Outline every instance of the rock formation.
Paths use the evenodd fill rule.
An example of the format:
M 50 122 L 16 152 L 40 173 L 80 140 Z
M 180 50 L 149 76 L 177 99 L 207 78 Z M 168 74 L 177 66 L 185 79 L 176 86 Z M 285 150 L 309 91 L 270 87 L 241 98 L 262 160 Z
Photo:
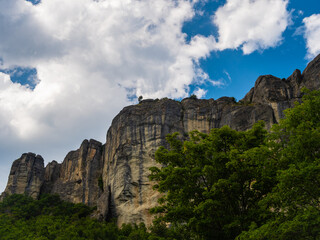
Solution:
M 40 189 L 43 183 L 44 179 L 44 162 L 43 158 L 39 155 L 35 155 L 34 153 L 24 153 L 21 157 L 13 162 L 9 176 L 7 185 L 2 197 L 8 194 L 23 194 L 25 193 L 34 198 L 38 197 L 40 193 Z
M 108 188 L 110 192 L 111 214 L 117 217 L 119 224 L 129 222 L 144 222 L 148 224 L 152 222 L 152 217 L 148 212 L 150 208 L 157 204 L 158 193 L 152 190 L 152 183 L 148 180 L 149 168 L 155 165 L 154 154 L 158 147 L 165 144 L 165 136 L 170 133 L 179 132 L 182 136 L 189 131 L 197 129 L 203 132 L 209 132 L 210 129 L 228 125 L 238 130 L 245 130 L 250 128 L 257 121 L 261 119 L 265 120 L 269 126 L 275 122 L 271 106 L 263 105 L 246 106 L 236 104 L 232 98 L 225 98 L 214 101 L 213 99 L 207 100 L 185 99 L 181 102 L 167 99 L 157 100 L 143 100 L 140 104 L 124 108 L 114 119 L 107 135 L 107 140 L 105 152 L 105 163 L 103 171 L 103 175 L 104 183 Z
M 62 199 L 68 201 L 76 203 L 83 203 L 92 206 L 96 205 L 97 199 L 102 190 L 98 183 L 100 178 L 102 177 L 102 169 L 103 165 L 102 158 L 103 145 L 99 142 L 91 139 L 90 141 L 84 140 L 78 150 L 69 152 L 62 163 L 52 162 L 47 165 L 45 171 L 45 181 L 41 192 L 48 193 L 59 194 Z
M 307 66 L 302 75 L 299 70 L 295 70 L 291 76 L 286 79 L 280 79 L 270 75 L 262 76 L 257 79 L 255 85 L 243 99 L 237 102 L 233 98 L 223 97 L 217 100 L 202 100 L 187 98 L 180 102 L 166 98 L 159 100 L 143 100 L 139 104 L 126 107 L 115 117 L 108 131 L 105 146 L 94 140 L 84 140 L 78 150 L 69 152 L 61 164 L 54 161 L 50 163 L 44 169 L 42 157 L 31 154 L 23 154 L 21 158 L 14 162 L 10 173 L 7 187 L 3 195 L 24 192 L 36 198 L 40 193 L 58 193 L 62 199 L 76 203 L 83 203 L 97 207 L 96 217 L 106 219 L 117 216 L 118 224 L 144 222 L 149 225 L 153 219 L 148 210 L 157 204 L 158 193 L 152 190 L 153 183 L 148 180 L 149 168 L 155 165 L 154 154 L 158 147 L 166 144 L 165 137 L 168 133 L 179 132 L 182 137 L 188 132 L 196 129 L 203 132 L 208 132 L 213 128 L 217 128 L 227 125 L 236 130 L 246 130 L 251 128 L 253 124 L 259 120 L 264 120 L 268 129 L 283 117 L 283 110 L 293 106 L 294 101 L 300 101 L 302 95 L 301 88 L 320 89 L 320 55 Z
M 320 54 L 314 60 L 310 62 L 301 75 L 300 70 L 296 69 L 291 76 L 286 79 L 280 79 L 271 75 L 261 76 L 256 80 L 255 85 L 247 94 L 242 101 L 248 103 L 252 103 L 265 104 L 271 106 L 272 108 L 277 122 L 284 117 L 283 110 L 293 106 L 295 101 L 299 101 L 302 97 L 301 90 L 304 86 L 305 87 L 311 90 L 320 89 Z

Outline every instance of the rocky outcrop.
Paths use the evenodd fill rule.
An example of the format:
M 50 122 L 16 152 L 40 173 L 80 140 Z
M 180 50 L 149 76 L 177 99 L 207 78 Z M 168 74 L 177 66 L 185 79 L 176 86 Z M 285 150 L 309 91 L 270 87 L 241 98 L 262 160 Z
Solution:
M 3 197 L 9 194 L 23 194 L 25 193 L 30 196 L 34 198 L 38 198 L 42 184 L 43 184 L 45 171 L 44 170 L 44 162 L 43 158 L 39 155 L 35 155 L 34 153 L 25 153 L 18 159 L 13 162 L 9 176 L 7 185 L 5 190 L 1 197 Z
M 221 98 L 216 101 L 212 99 L 208 100 L 189 99 L 185 99 L 181 102 L 167 99 L 142 101 L 140 104 L 124 108 L 114 119 L 107 135 L 107 140 L 105 154 L 105 163 L 103 174 L 104 183 L 108 188 L 110 192 L 111 202 L 109 210 L 113 216 L 117 217 L 119 225 L 128 222 L 144 222 L 148 224 L 153 220 L 149 213 L 149 209 L 157 204 L 158 193 L 152 190 L 152 183 L 148 180 L 149 168 L 156 165 L 154 158 L 154 153 L 159 146 L 166 144 L 165 137 L 168 133 L 179 132 L 182 136 L 188 132 L 196 129 L 203 132 L 209 132 L 211 128 L 220 127 L 224 125 L 229 125 L 235 129 L 240 130 L 245 130 L 251 128 L 256 121 L 263 119 L 270 125 L 275 122 L 272 109 L 269 105 L 263 105 L 245 106 L 236 104 L 232 98 Z
M 264 76 L 260 76 L 257 80 L 254 87 L 250 91 L 244 98 L 242 101 L 246 103 L 252 103 L 257 104 L 268 105 L 272 107 L 276 121 L 279 121 L 283 116 L 283 110 L 288 108 L 292 106 L 294 101 L 295 101 L 300 97 L 300 93 L 292 86 L 290 82 L 291 78 L 287 80 L 285 79 L 280 79 L 275 77 L 271 75 Z M 294 76 L 300 76 L 298 71 L 292 75 L 292 79 L 295 80 Z
M 203 132 L 208 132 L 213 128 L 217 128 L 227 125 L 236 130 L 246 130 L 259 120 L 264 120 L 268 129 L 283 117 L 283 110 L 293 106 L 295 101 L 300 101 L 302 87 L 307 87 L 311 89 L 320 89 L 320 55 L 310 63 L 302 74 L 299 70 L 295 70 L 291 76 L 286 79 L 280 79 L 270 75 L 262 76 L 257 79 L 255 85 L 243 99 L 237 103 L 231 98 L 224 97 L 217 100 L 198 100 L 190 98 L 185 99 L 180 102 L 167 99 L 157 100 L 143 100 L 140 104 L 124 108 L 115 118 L 107 134 L 107 138 L 104 159 L 103 180 L 108 189 L 108 206 L 105 210 L 104 215 L 110 215 L 117 217 L 119 225 L 126 222 L 141 222 L 150 223 L 152 218 L 148 210 L 156 204 L 158 193 L 152 190 L 152 183 L 148 181 L 149 167 L 156 165 L 154 158 L 154 152 L 160 146 L 166 144 L 165 137 L 168 133 L 179 132 L 183 137 L 185 133 L 196 129 Z
M 284 117 L 283 111 L 288 108 L 293 107 L 295 102 L 300 100 L 302 96 L 301 89 L 305 87 L 311 90 L 320 89 L 320 54 L 314 60 L 310 62 L 301 75 L 300 70 L 296 69 L 291 76 L 286 79 L 282 79 L 275 77 L 271 75 L 260 76 L 257 80 L 254 87 L 248 93 L 241 101 L 247 103 L 252 103 L 265 104 L 271 106 L 274 112 L 275 117 L 277 122 Z
M 165 98 L 160 100 L 143 100 L 139 104 L 126 107 L 115 117 L 108 131 L 105 146 L 94 140 L 84 140 L 78 150 L 69 152 L 61 164 L 54 161 L 50 163 L 44 169 L 40 162 L 40 156 L 25 154 L 13 164 L 5 194 L 20 193 L 25 192 L 36 198 L 40 193 L 58 193 L 62 199 L 76 203 L 84 203 L 92 206 L 97 205 L 96 217 L 103 219 L 117 218 L 119 224 L 144 222 L 149 225 L 153 219 L 148 210 L 156 205 L 159 194 L 152 190 L 153 183 L 148 180 L 149 168 L 156 165 L 154 154 L 157 148 L 162 145 L 166 145 L 165 136 L 170 133 L 179 132 L 181 137 L 185 137 L 186 133 L 196 129 L 207 133 L 213 128 L 219 128 L 227 124 L 234 129 L 243 131 L 251 128 L 253 124 L 259 120 L 264 120 L 268 129 L 283 117 L 283 110 L 293 106 L 294 101 L 300 101 L 302 95 L 301 90 L 303 86 L 312 89 L 319 89 L 320 85 L 320 55 L 313 60 L 302 73 L 296 69 L 291 76 L 286 79 L 282 79 L 269 75 L 262 76 L 257 79 L 255 85 L 243 99 L 237 102 L 233 98 L 225 97 L 216 100 L 212 99 L 204 100 L 189 98 L 184 99 L 181 102 Z
M 103 179 L 110 192 L 110 203 L 109 214 L 118 218 L 118 224 L 120 225 L 125 222 L 142 222 L 151 223 L 151 218 L 148 209 L 157 203 L 158 193 L 152 190 L 152 184 L 148 179 L 149 171 L 148 169 L 156 164 L 154 160 L 154 151 L 161 145 L 165 143 L 165 136 L 169 133 L 178 131 L 183 132 L 182 118 L 181 113 L 181 104 L 173 100 L 166 99 L 157 101 L 146 100 L 137 105 L 124 108 L 115 118 L 107 134 L 107 140 L 105 154 L 105 164 L 103 172 Z
M 320 89 L 320 80 L 319 82 L 320 76 L 320 53 L 315 59 L 308 64 L 306 68 L 303 72 L 302 75 L 302 81 L 301 86 L 303 86 L 311 90 Z
M 35 198 L 41 193 L 46 193 L 57 194 L 64 200 L 76 203 L 83 203 L 92 206 L 96 206 L 98 198 L 103 191 L 103 187 L 99 182 L 99 178 L 102 184 L 102 177 L 103 159 L 102 155 L 103 149 L 103 145 L 98 141 L 91 139 L 90 141 L 84 140 L 78 150 L 69 152 L 61 164 L 55 161 L 50 162 L 44 169 L 44 161 L 41 156 L 30 153 L 24 154 L 13 163 L 10 173 L 7 185 L 2 197 L 12 194 L 21 194 L 25 193 Z
M 55 194 L 59 194 L 62 199 L 68 201 L 75 203 L 83 203 L 92 206 L 96 205 L 98 197 L 102 190 L 98 183 L 102 175 L 102 168 L 103 164 L 102 159 L 102 154 L 103 148 L 101 143 L 92 139 L 90 141 L 84 140 L 78 150 L 69 152 L 60 166 L 56 164 L 48 164 L 46 171 L 46 176 L 48 179 L 52 179 L 51 188 L 44 189 L 44 191 Z M 57 170 L 59 173 L 59 177 L 57 177 Z M 46 185 L 50 185 L 50 181 Z
M 60 173 L 60 168 L 61 164 L 60 164 L 55 160 L 47 164 L 47 165 L 45 168 L 44 182 L 41 188 L 40 192 L 43 193 L 51 193 L 55 182 L 58 180 Z
M 235 102 L 234 98 L 223 97 L 216 100 L 211 99 L 207 100 L 197 100 L 188 98 L 181 101 L 181 106 L 183 129 L 184 132 L 189 132 L 196 129 L 202 132 L 208 133 L 212 128 L 219 128 L 225 125 L 227 125 L 236 130 L 244 131 L 251 128 L 253 124 L 260 120 L 264 120 L 269 129 L 275 121 L 272 109 L 270 106 L 261 104 L 244 104 Z

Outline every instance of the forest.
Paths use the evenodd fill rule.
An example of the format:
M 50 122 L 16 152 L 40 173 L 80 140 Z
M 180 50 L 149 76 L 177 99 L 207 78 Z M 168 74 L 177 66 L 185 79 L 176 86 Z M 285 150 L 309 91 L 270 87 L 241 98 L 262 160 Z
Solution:
M 150 180 L 155 182 L 154 190 L 162 193 L 158 206 L 150 210 L 156 216 L 153 225 L 146 227 L 143 223 L 130 225 L 126 224 L 119 228 L 115 225 L 115 220 L 110 222 L 101 222 L 90 217 L 95 209 L 81 204 L 74 204 L 62 201 L 57 195 L 41 195 L 38 201 L 24 195 L 12 195 L 5 198 L 0 204 L 0 239 L 140 239 L 144 240 L 177 239 L 186 239 L 204 240 L 208 239 L 227 240 L 299 240 L 320 239 L 320 91 L 311 91 L 304 89 L 304 95 L 301 103 L 296 103 L 294 108 L 285 110 L 285 118 L 273 126 L 271 130 L 266 130 L 263 122 L 258 122 L 249 131 L 236 131 L 226 126 L 219 129 L 212 129 L 208 135 L 194 130 L 184 137 L 176 133 L 167 136 L 168 148 L 160 147 L 155 154 L 155 159 L 162 167 L 151 167 L 150 172 Z

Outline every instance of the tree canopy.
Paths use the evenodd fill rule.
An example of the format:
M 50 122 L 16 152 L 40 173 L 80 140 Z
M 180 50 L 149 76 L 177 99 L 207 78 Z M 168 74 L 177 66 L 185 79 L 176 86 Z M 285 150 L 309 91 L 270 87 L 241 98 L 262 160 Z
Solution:
M 257 220 L 262 213 L 258 203 L 270 189 L 272 178 L 264 175 L 264 161 L 260 160 L 265 156 L 260 156 L 261 147 L 265 145 L 267 134 L 263 122 L 258 122 L 251 130 L 244 132 L 238 132 L 226 126 L 219 129 L 213 129 L 209 135 L 195 131 L 190 133 L 190 139 L 183 142 L 178 139 L 178 134 L 168 135 L 167 140 L 170 145 L 170 151 L 162 146 L 156 153 L 156 160 L 165 166 L 160 169 L 156 167 L 151 168 L 151 179 L 158 181 L 154 188 L 165 194 L 160 200 L 160 206 L 153 209 L 153 213 L 163 213 L 158 220 L 169 222 L 175 227 L 182 228 L 186 231 L 194 233 L 194 237 L 198 237 L 206 239 L 233 239 L 249 227 L 252 221 Z M 267 155 L 269 151 L 264 150 L 263 154 Z
M 272 190 L 260 203 L 262 207 L 269 210 L 270 214 L 270 218 L 262 225 L 254 223 L 248 231 L 241 234 L 238 239 L 279 239 L 283 240 L 306 239 L 320 239 L 320 133 L 320 91 L 311 91 L 305 90 L 305 95 L 301 104 L 297 104 L 294 108 L 285 110 L 286 117 L 278 124 L 274 126 L 273 130 L 270 136 L 273 149 L 277 154 L 277 168 L 276 183 Z
M 147 228 L 143 224 L 137 225 L 124 225 L 119 229 L 114 222 L 107 223 L 98 221 L 90 217 L 94 209 L 82 204 L 75 204 L 67 202 L 61 200 L 58 195 L 50 195 L 46 194 L 42 195 L 39 200 L 35 200 L 28 196 L 15 194 L 7 197 L 0 204 L 0 239 L 21 239 L 52 240 L 50 239 L 69 240 L 93 239 L 100 240 L 120 240 L 132 239 L 143 240 L 150 239 L 151 234 L 147 232 Z

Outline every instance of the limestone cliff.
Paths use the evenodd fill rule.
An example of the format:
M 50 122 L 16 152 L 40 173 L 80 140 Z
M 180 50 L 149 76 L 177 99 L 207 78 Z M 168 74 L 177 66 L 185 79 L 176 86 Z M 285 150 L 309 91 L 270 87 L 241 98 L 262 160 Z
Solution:
M 69 152 L 62 163 L 52 162 L 47 165 L 45 171 L 45 180 L 44 185 L 42 188 L 42 192 L 57 194 L 59 194 L 63 200 L 70 201 L 76 203 L 83 203 L 92 206 L 96 205 L 96 202 L 101 190 L 98 184 L 99 179 L 102 175 L 102 155 L 103 147 L 100 142 L 91 139 L 90 141 L 84 140 L 78 150 Z
M 148 224 L 152 222 L 152 217 L 148 212 L 150 208 L 157 204 L 158 193 L 152 190 L 152 183 L 148 180 L 149 168 L 155 165 L 154 154 L 158 147 L 165 144 L 165 136 L 170 133 L 176 132 L 180 132 L 182 137 L 187 132 L 197 129 L 203 132 L 208 132 L 212 128 L 228 125 L 238 130 L 245 130 L 250 128 L 257 121 L 261 119 L 265 120 L 269 126 L 275 122 L 272 109 L 269 105 L 263 105 L 245 106 L 236 104 L 232 98 L 222 98 L 215 101 L 213 99 L 207 100 L 185 99 L 181 102 L 167 99 L 157 100 L 146 100 L 137 105 L 126 107 L 115 117 L 108 132 L 105 153 L 105 163 L 103 171 L 104 186 L 108 186 L 111 206 L 109 209 L 112 215 L 117 217 L 120 225 L 127 222 L 144 222 Z
M 301 75 L 300 70 L 296 69 L 291 76 L 286 79 L 280 79 L 271 75 L 261 76 L 257 79 L 255 85 L 244 98 L 241 102 L 250 103 L 266 104 L 272 107 L 277 122 L 278 120 L 284 117 L 283 110 L 293 106 L 295 101 L 299 101 L 301 98 L 301 89 L 305 87 L 311 90 L 320 89 L 320 54 L 314 60 L 310 62 Z
M 145 100 L 138 104 L 126 107 L 115 117 L 108 131 L 105 146 L 94 140 L 84 140 L 78 150 L 69 152 L 61 164 L 54 161 L 50 163 L 44 169 L 42 157 L 26 154 L 14 162 L 10 173 L 7 187 L 3 195 L 24 192 L 36 198 L 40 193 L 57 193 L 65 200 L 77 203 L 81 202 L 92 206 L 97 205 L 96 217 L 103 219 L 117 217 L 119 225 L 129 222 L 133 223 L 144 222 L 148 224 L 152 222 L 152 216 L 148 213 L 149 209 L 157 204 L 158 193 L 152 190 L 152 182 L 148 181 L 149 168 L 155 165 L 154 154 L 158 147 L 166 144 L 165 137 L 168 133 L 179 132 L 183 138 L 186 133 L 195 129 L 204 132 L 208 132 L 213 128 L 217 128 L 227 125 L 236 130 L 246 130 L 259 120 L 264 120 L 268 129 L 283 116 L 283 110 L 292 106 L 294 102 L 301 99 L 301 88 L 320 89 L 320 55 L 307 66 L 303 73 L 296 69 L 291 76 L 286 79 L 280 79 L 270 75 L 262 76 L 258 78 L 254 86 L 242 100 L 235 102 L 234 98 L 224 97 L 216 100 L 212 99 L 204 100 L 189 98 L 184 99 L 181 102 L 165 98 L 160 100 Z
M 13 162 L 9 176 L 7 185 L 2 197 L 8 194 L 23 194 L 25 193 L 34 198 L 38 197 L 40 193 L 40 189 L 44 181 L 44 162 L 43 158 L 39 155 L 35 155 L 34 153 L 24 153 L 21 157 Z

